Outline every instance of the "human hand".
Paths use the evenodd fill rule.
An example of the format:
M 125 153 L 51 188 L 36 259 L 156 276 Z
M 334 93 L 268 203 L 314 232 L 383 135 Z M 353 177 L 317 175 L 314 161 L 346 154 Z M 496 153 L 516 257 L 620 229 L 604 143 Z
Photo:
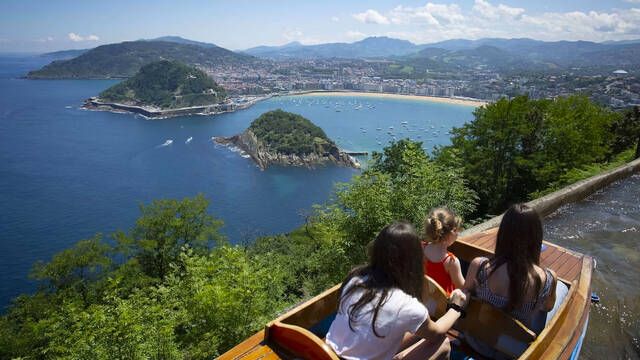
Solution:
M 469 298 L 467 293 L 466 293 L 459 289 L 454 289 L 449 298 L 449 302 L 457 305 L 463 308 L 467 306 Z

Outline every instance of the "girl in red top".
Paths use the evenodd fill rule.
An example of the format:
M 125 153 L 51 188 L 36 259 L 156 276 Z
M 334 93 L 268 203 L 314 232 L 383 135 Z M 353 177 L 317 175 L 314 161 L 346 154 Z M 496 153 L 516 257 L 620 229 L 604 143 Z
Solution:
M 454 212 L 446 208 L 436 208 L 431 211 L 425 220 L 424 229 L 426 241 L 423 245 L 424 262 L 424 270 L 425 274 L 432 278 L 449 294 L 456 288 L 462 288 L 465 281 L 462 274 L 460 262 L 456 256 L 446 249 L 456 241 L 461 224 L 461 218 L 457 217 Z

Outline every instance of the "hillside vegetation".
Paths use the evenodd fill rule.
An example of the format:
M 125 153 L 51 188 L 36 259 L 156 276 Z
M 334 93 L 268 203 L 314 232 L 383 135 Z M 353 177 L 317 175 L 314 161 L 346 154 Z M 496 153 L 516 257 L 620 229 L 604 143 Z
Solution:
M 278 109 L 263 114 L 253 121 L 249 128 L 263 144 L 267 146 L 270 151 L 286 154 L 306 155 L 313 152 L 324 145 L 336 145 L 326 135 L 323 130 L 314 124 L 309 120 L 300 115 L 288 112 Z
M 141 40 L 100 46 L 92 49 L 72 59 L 55 61 L 38 70 L 29 72 L 27 78 L 37 79 L 112 78 L 127 78 L 133 76 L 143 65 L 162 60 L 172 60 L 191 65 L 205 65 L 209 66 L 241 64 L 253 62 L 255 58 L 247 55 L 235 53 L 231 51 L 211 44 L 207 47 L 191 44 L 179 43 L 171 41 L 145 41 Z
M 102 92 L 99 97 L 102 101 L 139 105 L 151 105 L 162 108 L 175 108 L 214 104 L 224 100 L 226 93 L 224 89 L 216 84 L 207 74 L 193 67 L 176 62 L 165 60 L 144 65 L 137 74 L 131 78 L 113 86 Z

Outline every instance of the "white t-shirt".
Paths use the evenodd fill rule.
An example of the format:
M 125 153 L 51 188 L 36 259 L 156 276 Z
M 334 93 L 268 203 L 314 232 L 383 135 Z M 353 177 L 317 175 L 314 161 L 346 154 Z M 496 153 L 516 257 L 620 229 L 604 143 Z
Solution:
M 371 302 L 366 305 L 360 310 L 358 318 L 352 324 L 353 332 L 349 326 L 349 317 L 347 313 L 350 305 L 358 301 L 363 292 L 362 290 L 356 290 L 343 300 L 335 319 L 332 323 L 326 337 L 326 343 L 342 358 L 351 360 L 372 359 L 392 359 L 399 349 L 405 332 L 415 333 L 428 317 L 427 308 L 417 299 L 396 288 L 388 291 L 388 299 L 380 309 L 376 321 L 376 331 L 382 338 L 375 335 L 372 328 L 373 310 L 379 299 L 379 295 Z M 345 289 L 358 282 L 363 280 L 355 276 L 347 285 Z

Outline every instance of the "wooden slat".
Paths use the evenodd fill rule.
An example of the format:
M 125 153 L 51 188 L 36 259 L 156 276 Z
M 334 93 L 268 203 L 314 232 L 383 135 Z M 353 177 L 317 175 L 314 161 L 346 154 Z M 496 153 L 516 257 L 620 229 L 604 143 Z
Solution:
M 310 328 L 337 310 L 338 292 L 341 285 L 340 283 L 296 307 L 275 320 L 287 324 L 296 325 L 305 328 Z
M 556 272 L 557 276 L 558 276 L 562 278 L 567 278 L 568 271 L 575 266 L 579 264 L 581 259 L 569 254 L 564 255 L 567 259 L 557 270 Z
M 480 256 L 487 257 L 492 257 L 493 253 L 485 249 L 469 243 L 463 240 L 459 240 L 454 243 L 449 249 L 454 253 L 455 253 L 458 258 L 467 262 L 469 262 L 475 258 Z
M 495 238 L 491 236 L 485 236 L 475 243 L 477 246 L 482 247 L 493 252 L 495 249 Z
M 548 246 L 547 249 L 541 252 L 540 263 L 543 266 L 550 263 L 551 262 L 561 255 L 561 252 L 555 247 Z
M 549 252 L 549 254 L 544 257 L 541 254 L 541 259 L 540 263 L 542 267 L 548 267 L 563 255 L 563 252 L 559 249 L 555 247 L 550 247 L 544 252 L 543 253 Z
M 577 279 L 580 274 L 581 269 L 582 267 L 580 263 L 577 263 L 567 274 L 567 279 L 565 280 L 569 280 L 571 282 Z
M 254 351 L 258 356 L 266 351 L 273 351 L 263 344 L 261 344 L 264 339 L 264 330 L 260 330 L 255 334 L 245 340 L 217 358 L 221 360 L 246 359 L 256 359 L 260 357 L 253 357 Z
M 566 255 L 568 254 L 564 252 L 561 252 L 561 255 L 548 265 L 548 267 L 557 272 L 557 269 L 563 264 L 571 257 Z

